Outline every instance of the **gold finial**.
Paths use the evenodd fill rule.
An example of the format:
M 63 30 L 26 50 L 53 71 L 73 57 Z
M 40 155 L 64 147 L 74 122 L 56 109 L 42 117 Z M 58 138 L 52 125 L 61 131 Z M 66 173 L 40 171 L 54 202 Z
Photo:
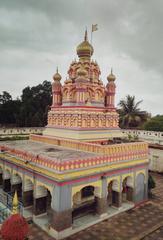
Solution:
M 85 31 L 84 41 L 87 41 L 88 39 L 87 32 L 87 28 Z
M 53 80 L 56 81 L 60 81 L 62 77 L 61 76 L 58 71 L 58 66 L 56 69 L 56 72 L 53 76 Z
M 18 198 L 17 191 L 15 191 L 15 192 L 12 204 L 12 214 L 17 214 L 18 212 Z
M 107 79 L 110 83 L 110 81 L 115 81 L 116 79 L 115 75 L 113 73 L 113 69 L 111 67 L 111 72 L 108 76 Z

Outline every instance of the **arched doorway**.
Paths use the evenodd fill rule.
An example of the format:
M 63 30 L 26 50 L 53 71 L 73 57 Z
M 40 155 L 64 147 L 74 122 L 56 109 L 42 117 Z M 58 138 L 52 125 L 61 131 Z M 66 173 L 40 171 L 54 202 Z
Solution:
M 135 202 L 138 202 L 136 203 L 144 201 L 145 197 L 146 199 L 145 192 L 145 177 L 143 173 L 139 173 L 136 178 L 136 182 L 135 197 Z
M 7 168 L 5 171 L 4 169 L 3 176 L 3 181 L 2 186 L 4 191 L 7 192 L 11 192 L 11 184 L 10 180 L 11 176 L 10 172 Z
M 116 207 L 120 207 L 121 204 L 120 199 L 119 187 L 119 183 L 118 180 L 113 180 L 109 182 L 108 187 L 108 192 L 107 199 L 108 205 L 109 207 L 113 206 Z
M 130 201 L 131 203 L 133 200 L 133 178 L 130 176 L 129 176 L 125 178 L 122 183 L 122 202 Z
M 37 186 L 36 187 L 34 197 L 34 214 L 37 215 L 44 214 L 50 212 L 51 206 L 51 199 L 52 197 L 50 191 L 46 188 L 43 186 L 39 185 Z
M 80 217 L 91 213 L 92 214 L 96 214 L 96 204 L 95 187 L 93 186 L 90 185 L 83 187 L 80 191 L 74 194 L 73 199 L 73 208 L 72 215 L 73 219 L 79 218 Z
M 13 175 L 11 179 L 11 193 L 13 196 L 16 190 L 19 198 L 19 201 L 23 200 L 21 199 L 22 197 L 22 180 L 19 174 L 17 173 Z
M 3 174 L 2 167 L 0 167 L 0 188 L 2 186 L 3 182 Z
M 33 205 L 33 184 L 31 180 L 30 179 L 26 179 L 24 183 L 23 194 L 22 198 L 23 206 L 24 207 L 28 207 Z

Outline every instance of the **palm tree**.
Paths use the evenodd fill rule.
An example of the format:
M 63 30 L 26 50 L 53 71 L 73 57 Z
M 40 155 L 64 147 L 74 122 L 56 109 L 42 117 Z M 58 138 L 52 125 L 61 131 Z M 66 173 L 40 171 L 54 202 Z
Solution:
M 135 96 L 133 96 L 127 95 L 125 99 L 121 100 L 120 101 L 118 105 L 120 106 L 120 110 L 119 108 L 118 110 L 120 117 L 120 127 L 123 128 L 136 128 L 141 126 L 147 119 L 149 115 L 146 111 L 141 111 L 139 107 L 139 106 L 142 102 L 142 100 L 137 102 L 136 104 L 135 100 Z

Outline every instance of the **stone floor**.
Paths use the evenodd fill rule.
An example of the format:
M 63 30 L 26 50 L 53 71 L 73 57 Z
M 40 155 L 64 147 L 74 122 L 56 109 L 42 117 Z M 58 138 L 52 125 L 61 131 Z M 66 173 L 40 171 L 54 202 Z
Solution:
M 86 229 L 67 238 L 64 240 L 136 240 L 140 239 L 145 240 L 163 240 L 163 175 L 157 174 L 153 174 L 157 185 L 153 192 L 154 196 L 150 201 L 132 210 L 126 211 L 128 212 L 121 213 L 109 219 L 99 223 Z M 51 240 L 53 239 L 44 232 L 34 224 L 30 224 L 30 228 L 29 239 L 32 240 L 36 239 L 41 240 Z

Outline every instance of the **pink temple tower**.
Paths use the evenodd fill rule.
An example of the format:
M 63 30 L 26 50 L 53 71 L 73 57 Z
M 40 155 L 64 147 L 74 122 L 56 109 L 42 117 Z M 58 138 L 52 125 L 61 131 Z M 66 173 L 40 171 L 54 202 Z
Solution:
M 89 43 L 86 30 L 85 32 L 84 41 L 77 46 L 78 61 L 72 61 L 68 70 L 68 77 L 64 82 L 63 86 L 60 84 L 61 76 L 58 71 L 54 74 L 52 88 L 53 100 L 51 108 L 48 114 L 48 124 L 44 133 L 45 136 L 57 137 L 85 141 L 95 141 L 112 139 L 114 137 L 118 137 L 121 135 L 118 123 L 119 119 L 118 113 L 116 112 L 115 105 L 115 77 L 112 72 L 107 78 L 109 83 L 105 86 L 104 85 L 100 78 L 101 71 L 97 62 L 92 60 L 91 58 L 93 54 L 94 50 L 91 44 Z

